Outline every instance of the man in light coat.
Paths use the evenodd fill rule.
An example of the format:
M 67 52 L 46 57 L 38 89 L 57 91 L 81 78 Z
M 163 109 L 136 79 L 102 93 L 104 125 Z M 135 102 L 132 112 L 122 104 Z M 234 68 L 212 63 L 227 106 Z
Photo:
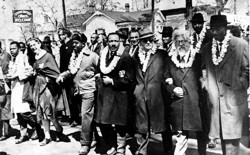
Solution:
M 217 138 L 221 138 L 221 142 L 223 154 L 230 155 L 239 155 L 239 144 L 242 133 L 243 119 L 246 113 L 247 107 L 247 89 L 249 85 L 249 51 L 248 47 L 247 42 L 242 39 L 231 36 L 229 31 L 227 31 L 227 19 L 225 15 L 215 15 L 211 16 L 210 25 L 213 36 L 213 40 L 204 47 L 204 62 L 207 74 L 205 84 L 208 94 L 208 98 L 212 105 L 211 114 L 211 124 L 209 136 Z

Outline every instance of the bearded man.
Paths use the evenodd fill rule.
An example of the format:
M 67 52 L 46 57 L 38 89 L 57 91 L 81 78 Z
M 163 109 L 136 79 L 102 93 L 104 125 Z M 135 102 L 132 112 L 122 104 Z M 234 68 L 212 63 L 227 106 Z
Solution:
M 197 55 L 195 50 L 190 44 L 190 40 L 188 31 L 182 30 L 175 30 L 173 33 L 173 45 L 165 62 L 166 63 L 165 68 L 164 74 L 165 82 L 165 86 L 167 90 L 172 96 L 171 110 L 172 122 L 172 131 L 176 137 L 177 142 L 175 148 L 174 155 L 184 155 L 187 149 L 187 143 L 190 131 L 196 132 L 198 143 L 198 149 L 199 155 L 206 155 L 206 139 L 204 134 L 202 131 L 202 125 L 200 109 L 200 93 L 201 88 L 199 80 L 201 76 L 201 55 Z
M 208 98 L 212 105 L 211 114 L 211 120 L 210 131 L 209 136 L 217 138 L 221 138 L 221 142 L 223 154 L 230 155 L 239 155 L 239 144 L 242 133 L 243 119 L 247 111 L 247 89 L 249 86 L 249 51 L 247 42 L 242 39 L 232 36 L 227 28 L 227 17 L 224 15 L 215 15 L 211 16 L 210 25 L 211 31 L 213 35 L 213 40 L 209 43 L 203 48 L 204 52 L 202 52 L 204 55 L 204 62 L 207 74 L 206 76 L 205 87 L 208 93 Z
M 98 89 L 97 96 L 96 117 L 95 118 L 96 122 L 100 124 L 101 131 L 105 142 L 110 148 L 107 152 L 108 155 L 114 154 L 125 155 L 126 136 L 126 132 L 128 104 L 128 91 L 133 81 L 134 73 L 134 61 L 127 52 L 124 52 L 124 47 L 120 45 L 120 39 L 119 34 L 115 33 L 110 33 L 108 36 L 108 46 L 101 51 L 100 62 L 100 76 L 97 81 L 97 85 Z
M 166 120 L 166 111 L 161 89 L 161 82 L 163 77 L 164 61 L 167 53 L 163 50 L 157 49 L 156 45 L 153 41 L 154 34 L 152 32 L 149 28 L 145 28 L 139 31 L 140 35 L 140 44 L 138 53 L 136 56 L 135 66 L 136 76 L 136 87 L 134 93 L 136 100 L 136 120 L 137 135 L 136 133 L 137 143 L 140 145 L 136 153 L 139 154 L 146 155 L 150 136 L 153 133 L 162 135 L 163 141 L 164 150 L 167 155 L 171 154 L 172 144 L 170 128 Z

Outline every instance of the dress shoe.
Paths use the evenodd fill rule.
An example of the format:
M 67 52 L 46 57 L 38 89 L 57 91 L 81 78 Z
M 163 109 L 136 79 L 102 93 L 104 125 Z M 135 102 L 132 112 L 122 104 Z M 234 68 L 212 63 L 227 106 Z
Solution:
M 3 141 L 9 138 L 9 136 L 4 136 L 6 135 L 0 137 L 0 141 Z
M 70 125 L 70 127 L 75 127 L 79 124 L 75 121 L 73 121 Z
M 116 154 L 116 150 L 115 147 L 112 147 L 112 148 L 108 150 L 106 154 L 109 155 L 115 155 Z
M 210 139 L 208 143 L 208 148 L 215 148 L 217 143 L 216 140 L 217 139 Z
M 44 146 L 51 142 L 52 141 L 51 138 L 47 139 L 46 137 L 41 143 L 40 141 L 40 146 Z
M 22 136 L 18 139 L 17 140 L 15 143 L 16 144 L 20 144 L 21 143 L 29 140 L 29 137 L 27 136 Z
M 84 145 L 82 146 L 81 147 L 79 151 L 79 155 L 87 155 L 88 154 L 90 150 L 89 146 Z

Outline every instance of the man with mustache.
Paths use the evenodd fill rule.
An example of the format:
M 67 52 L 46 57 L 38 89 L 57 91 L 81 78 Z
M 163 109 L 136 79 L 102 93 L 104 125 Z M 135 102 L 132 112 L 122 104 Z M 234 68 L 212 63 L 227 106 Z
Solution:
M 247 111 L 247 89 L 249 86 L 249 50 L 247 42 L 243 39 L 232 36 L 227 28 L 227 17 L 224 15 L 212 15 L 210 21 L 210 28 L 213 35 L 213 40 L 205 45 L 203 55 L 204 53 L 204 62 L 207 74 L 205 80 L 205 87 L 208 93 L 208 98 L 212 105 L 211 110 L 211 120 L 209 136 L 221 139 L 221 142 L 223 154 L 230 155 L 239 155 L 239 147 L 240 139 L 242 135 L 243 119 Z
M 173 32 L 173 45 L 165 62 L 166 63 L 165 68 L 164 74 L 165 82 L 165 86 L 167 90 L 172 96 L 171 111 L 172 121 L 171 123 L 172 127 L 172 131 L 176 137 L 176 145 L 174 155 L 184 155 L 187 149 L 187 143 L 190 131 L 196 132 L 198 143 L 198 149 L 199 155 L 206 155 L 206 138 L 202 129 L 202 122 L 200 110 L 200 96 L 200 91 L 201 89 L 199 80 L 202 74 L 201 69 L 201 55 L 197 54 L 195 48 L 194 50 L 190 44 L 189 34 L 187 31 L 178 29 Z
M 205 44 L 212 40 L 212 35 L 209 29 L 207 29 L 205 25 L 205 21 L 202 14 L 200 13 L 195 13 L 190 21 L 192 25 L 194 32 L 191 36 L 191 46 L 199 53 L 201 52 L 201 48 L 205 46 Z M 201 112 L 202 110 L 201 114 L 203 126 L 203 130 L 205 131 L 207 139 L 209 139 L 208 147 L 211 148 L 217 147 L 216 146 L 217 140 L 213 137 L 208 137 L 209 130 L 210 128 L 209 124 L 210 120 L 210 105 L 208 101 L 207 100 L 207 93 L 205 89 L 203 87 L 202 92 L 202 96 Z M 203 77 L 204 77 L 206 73 L 204 69 L 203 72 Z M 200 79 L 203 80 L 203 78 Z
M 151 133 L 160 134 L 162 135 L 164 150 L 166 155 L 170 155 L 172 148 L 172 136 L 170 131 L 170 127 L 165 117 L 166 115 L 165 104 L 163 100 L 163 97 L 161 89 L 161 82 L 163 79 L 164 61 L 167 54 L 164 50 L 157 49 L 157 47 L 153 40 L 154 35 L 149 28 L 145 28 L 139 31 L 140 35 L 140 43 L 138 52 L 135 57 L 135 67 L 136 81 L 136 85 L 134 93 L 136 100 L 136 113 L 135 120 L 136 124 L 137 132 L 135 136 L 137 139 L 137 143 L 140 145 L 136 153 L 136 154 L 145 155 L 147 154 L 147 150 L 150 137 L 151 137 Z
M 97 123 L 99 123 L 105 143 L 109 146 L 109 150 L 107 152 L 108 155 L 114 154 L 125 155 L 126 137 L 126 132 L 128 105 L 128 92 L 131 85 L 134 79 L 134 61 L 127 52 L 124 52 L 124 46 L 121 45 L 119 34 L 115 33 L 110 33 L 108 36 L 108 46 L 104 48 L 101 52 L 100 59 L 100 76 L 97 81 L 97 98 L 96 115 L 95 119 Z
M 168 53 L 171 48 L 172 42 L 172 38 L 173 28 L 169 26 L 167 27 L 163 27 L 162 36 L 163 49 L 167 51 Z

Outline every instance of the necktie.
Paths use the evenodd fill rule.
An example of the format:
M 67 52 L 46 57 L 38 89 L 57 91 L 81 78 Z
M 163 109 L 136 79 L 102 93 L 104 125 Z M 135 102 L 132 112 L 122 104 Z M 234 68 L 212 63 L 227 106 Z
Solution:
M 219 45 L 219 50 L 221 53 L 222 44 L 224 43 L 220 42 Z

